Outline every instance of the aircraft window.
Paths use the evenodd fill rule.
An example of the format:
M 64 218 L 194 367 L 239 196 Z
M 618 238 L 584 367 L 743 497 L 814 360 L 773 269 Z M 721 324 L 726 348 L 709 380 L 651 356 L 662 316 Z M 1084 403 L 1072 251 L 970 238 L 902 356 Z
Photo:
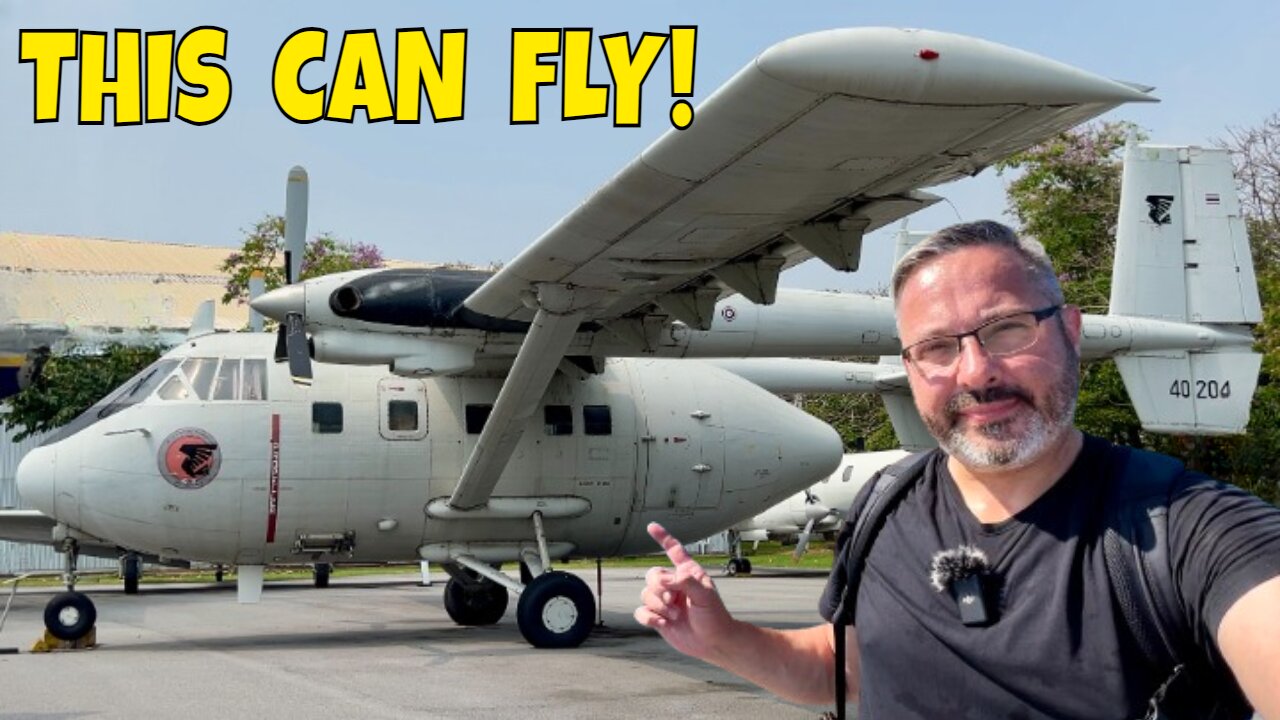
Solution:
M 240 399 L 244 401 L 261 401 L 267 399 L 266 376 L 266 361 L 262 359 L 244 359 L 241 376 Z
M 327 434 L 334 434 L 341 433 L 343 429 L 343 407 L 340 403 L 332 402 L 313 402 L 312 407 L 312 433 Z
M 418 430 L 418 405 L 417 401 L 401 400 L 389 400 L 388 405 L 388 430 L 400 432 L 412 432 Z
M 849 465 L 844 468 L 842 475 L 842 482 L 848 482 L 851 480 L 853 471 L 853 466 Z
M 211 400 L 236 400 L 236 392 L 239 385 L 240 363 L 239 359 L 227 359 L 223 358 L 214 382 L 211 396 Z
M 41 445 L 48 445 L 71 436 L 94 423 L 141 401 L 149 395 L 178 365 L 178 360 L 165 358 L 157 361 L 141 371 L 72 421 L 56 431 L 43 441 Z
M 469 404 L 465 406 L 465 418 L 466 432 L 469 434 L 479 434 L 482 430 L 492 410 L 492 404 Z
M 159 398 L 166 400 L 184 400 L 191 399 L 192 395 L 192 391 L 181 375 L 173 375 L 163 384 L 158 393 Z
M 572 407 L 565 405 L 546 405 L 544 410 L 545 434 L 553 436 L 573 435 L 573 420 Z
M 611 435 L 612 430 L 610 405 L 583 405 L 583 414 L 584 433 L 589 436 Z
M 218 362 L 216 358 L 189 358 L 183 362 L 183 370 L 195 393 L 201 399 L 209 399 L 211 386 L 213 381 Z

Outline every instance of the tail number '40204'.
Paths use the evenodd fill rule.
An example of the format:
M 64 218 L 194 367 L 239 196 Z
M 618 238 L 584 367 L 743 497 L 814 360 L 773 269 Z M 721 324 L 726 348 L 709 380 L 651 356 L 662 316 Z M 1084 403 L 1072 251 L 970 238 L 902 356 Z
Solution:
M 1195 380 L 1194 385 L 1194 397 L 1198 399 L 1223 399 L 1231 397 L 1230 381 L 1219 382 L 1215 380 Z M 1169 394 L 1176 397 L 1193 398 L 1193 383 L 1185 379 L 1181 380 L 1174 380 L 1170 388 Z

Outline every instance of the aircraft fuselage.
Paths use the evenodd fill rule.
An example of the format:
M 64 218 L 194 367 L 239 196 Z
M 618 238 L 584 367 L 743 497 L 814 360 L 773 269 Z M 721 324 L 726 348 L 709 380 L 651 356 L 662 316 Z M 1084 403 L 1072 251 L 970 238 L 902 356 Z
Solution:
M 17 480 L 24 499 L 76 532 L 163 557 L 241 564 L 326 561 L 446 560 L 461 553 L 492 562 L 516 560 L 532 541 L 531 514 L 541 511 L 552 556 L 632 554 L 653 549 L 644 527 L 656 518 L 685 538 L 706 536 L 768 507 L 825 475 L 839 462 L 840 442 L 832 429 L 742 379 L 707 365 L 684 361 L 625 359 L 608 361 L 600 374 L 557 372 L 485 509 L 455 513 L 446 503 L 501 385 L 501 379 L 397 377 L 383 368 L 318 365 L 311 388 L 292 385 L 286 367 L 271 362 L 272 335 L 219 333 L 184 342 L 151 368 L 153 375 L 132 381 L 26 457 Z

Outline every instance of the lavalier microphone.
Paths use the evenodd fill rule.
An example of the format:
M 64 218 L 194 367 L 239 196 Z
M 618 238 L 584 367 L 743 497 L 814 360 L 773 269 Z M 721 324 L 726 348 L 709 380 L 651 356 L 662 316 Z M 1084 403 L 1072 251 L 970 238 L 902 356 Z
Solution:
M 929 577 L 930 583 L 937 592 L 949 591 L 957 605 L 961 620 L 967 626 L 983 626 L 992 622 L 983 585 L 983 577 L 991 572 L 990 564 L 985 553 L 976 547 L 968 545 L 962 545 L 957 548 L 939 551 L 932 558 Z

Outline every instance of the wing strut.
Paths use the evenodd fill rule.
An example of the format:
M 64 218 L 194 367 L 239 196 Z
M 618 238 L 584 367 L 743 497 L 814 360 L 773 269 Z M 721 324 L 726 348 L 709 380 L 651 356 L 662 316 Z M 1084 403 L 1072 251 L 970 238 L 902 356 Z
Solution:
M 584 317 L 584 310 L 575 304 L 574 290 L 560 285 L 546 284 L 539 287 L 536 301 L 537 313 L 475 446 L 468 459 L 448 505 L 461 511 L 485 506 L 521 436 L 525 422 L 532 416 Z

